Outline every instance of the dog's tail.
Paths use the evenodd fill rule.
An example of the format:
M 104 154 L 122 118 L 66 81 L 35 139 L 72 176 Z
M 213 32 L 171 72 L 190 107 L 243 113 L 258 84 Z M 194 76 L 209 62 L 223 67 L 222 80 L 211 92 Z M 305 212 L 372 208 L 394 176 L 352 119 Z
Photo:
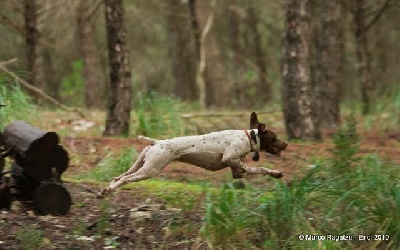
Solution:
M 158 142 L 158 141 L 157 139 L 153 139 L 142 135 L 139 135 L 138 138 L 141 139 L 145 140 L 149 142 L 150 142 L 150 144 L 154 145 L 154 144 Z

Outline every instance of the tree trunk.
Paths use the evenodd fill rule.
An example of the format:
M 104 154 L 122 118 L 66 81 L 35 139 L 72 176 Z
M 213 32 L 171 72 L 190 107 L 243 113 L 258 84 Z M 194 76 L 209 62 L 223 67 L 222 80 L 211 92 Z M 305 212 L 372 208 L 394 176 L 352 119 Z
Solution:
M 318 112 L 319 118 L 323 127 L 327 129 L 334 130 L 340 126 L 340 85 L 342 80 L 343 50 L 342 38 L 343 30 L 341 26 L 341 0 L 331 0 L 318 2 L 318 9 L 317 13 L 318 17 L 319 28 L 315 37 L 318 39 L 317 54 L 317 66 L 320 74 L 319 75 L 318 82 L 316 83 L 318 91 L 318 102 L 320 105 Z
M 108 105 L 106 123 L 104 135 L 128 135 L 129 129 L 131 106 L 131 77 L 129 55 L 126 43 L 126 38 L 125 29 L 123 23 L 123 17 L 124 11 L 122 3 L 122 0 L 105 0 L 105 19 L 107 32 L 110 70 L 110 84 L 108 90 Z
M 226 81 L 226 69 L 222 59 L 217 38 L 217 32 L 213 21 L 209 22 L 209 32 L 205 36 L 201 35 L 200 44 L 200 51 L 204 50 L 204 61 L 205 65 L 204 74 L 205 88 L 206 90 L 205 103 L 207 107 L 223 107 L 228 104 L 229 96 L 228 91 L 229 87 Z M 198 18 L 200 30 L 204 31 L 207 27 L 208 20 L 213 19 L 210 15 L 215 15 L 215 11 L 209 2 L 201 1 L 196 1 L 196 9 L 198 12 Z
M 320 139 L 320 132 L 318 124 L 315 120 L 315 108 L 311 82 L 311 67 L 310 63 L 311 59 L 309 46 L 310 38 L 310 0 L 285 0 L 285 10 L 286 14 L 285 23 L 283 70 L 283 79 L 282 92 L 283 110 L 286 129 L 289 140 L 295 139 L 310 140 Z
M 42 66 L 42 60 L 38 44 L 39 40 L 39 35 L 37 19 L 38 7 L 36 0 L 24 0 L 25 18 L 25 28 L 26 50 L 27 66 L 27 70 L 31 75 L 31 80 L 29 81 L 34 87 L 42 88 L 41 84 L 42 84 L 43 75 Z M 36 99 L 39 97 L 35 93 L 31 92 L 30 94 Z
M 238 12 L 240 7 L 237 0 L 227 0 L 223 3 L 227 6 L 226 10 L 228 19 L 230 50 L 232 54 L 228 63 L 230 67 L 229 72 L 229 80 L 232 84 L 234 95 L 234 103 L 233 103 L 235 107 L 246 107 L 249 102 L 241 101 L 246 99 L 244 91 L 240 91 L 243 89 L 243 81 L 241 81 L 241 78 L 244 74 L 243 68 L 242 68 L 240 63 L 242 55 L 244 57 L 244 51 L 240 41 L 240 17 Z
M 201 34 L 198 20 L 197 15 L 196 4 L 196 0 L 189 0 L 188 4 L 190 13 L 191 21 L 191 26 L 193 35 L 195 39 L 195 43 L 196 53 L 198 60 L 200 57 L 200 36 Z
M 77 24 L 79 37 L 79 41 L 80 51 L 82 58 L 84 67 L 83 69 L 83 73 L 85 93 L 84 95 L 85 101 L 85 106 L 88 108 L 100 108 L 102 101 L 102 88 L 97 69 L 98 63 L 96 53 L 96 45 L 94 39 L 94 34 L 92 25 L 91 20 L 91 8 L 93 4 L 93 1 L 86 0 L 80 2 L 78 7 L 77 14 Z
M 371 103 L 373 96 L 374 86 L 371 73 L 371 66 L 370 57 L 368 51 L 367 41 L 366 16 L 366 0 L 356 0 L 356 8 L 354 14 L 355 31 L 356 49 L 357 56 L 358 62 L 358 71 L 361 87 L 362 100 L 363 108 L 363 114 L 368 114 L 371 109 Z
M 56 71 L 54 63 L 55 63 L 54 51 L 47 47 L 46 47 L 42 49 L 43 55 L 43 65 L 44 81 L 46 86 L 45 88 L 48 94 L 52 97 L 57 100 L 60 100 L 60 95 L 59 91 L 60 87 L 59 80 L 57 77 L 57 71 Z
M 254 8 L 253 4 L 250 0 L 248 8 L 248 24 L 253 36 L 253 43 L 256 63 L 258 70 L 259 82 L 258 91 L 256 92 L 261 93 L 256 97 L 261 98 L 260 103 L 262 103 L 270 101 L 272 97 L 272 87 L 270 83 L 267 78 L 267 74 L 266 67 L 265 57 L 264 53 L 262 49 L 261 39 L 261 35 L 258 26 L 259 20 L 255 9 Z
M 180 0 L 170 0 L 166 2 L 168 10 L 167 19 L 169 31 L 168 33 L 169 37 L 169 47 L 172 63 L 172 69 L 175 80 L 175 95 L 183 100 L 192 101 L 196 100 L 196 69 L 197 55 L 194 36 L 192 35 L 191 18 L 188 4 L 184 3 Z

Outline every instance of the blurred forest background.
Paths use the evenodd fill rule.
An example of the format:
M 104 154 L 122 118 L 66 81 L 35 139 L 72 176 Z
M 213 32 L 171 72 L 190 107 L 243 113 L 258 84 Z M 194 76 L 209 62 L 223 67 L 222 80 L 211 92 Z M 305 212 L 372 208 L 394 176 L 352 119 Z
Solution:
M 21 119 L 43 130 L 57 131 L 70 157 L 69 168 L 63 176 L 74 200 L 70 214 L 58 218 L 35 216 L 18 205 L 0 213 L 0 249 L 381 249 L 400 249 L 400 69 L 400 0 L 0 0 L 0 134 L 8 122 Z M 246 164 L 279 170 L 286 174 L 282 179 L 275 180 L 261 176 L 248 176 L 245 189 L 236 190 L 230 169 L 213 172 L 176 162 L 164 169 L 156 179 L 129 184 L 106 200 L 95 199 L 95 194 L 115 177 L 127 171 L 148 142 L 133 137 L 139 134 L 160 138 L 199 134 L 226 129 L 248 129 L 250 111 L 257 112 L 259 119 L 290 145 L 280 158 L 264 154 L 257 163 L 248 158 Z M 0 203 L 11 199 L 8 170 L 3 172 L 0 163 Z M 301 240 L 301 235 L 334 236 L 325 240 Z M 352 236 L 354 240 L 339 240 L 339 236 Z M 3 159 L 10 149 L 0 155 Z
M 122 109 L 126 111 L 138 106 L 141 98 L 173 97 L 191 105 L 196 109 L 264 110 L 269 107 L 283 107 L 286 129 L 289 139 L 320 139 L 319 128 L 336 128 L 340 122 L 340 106 L 346 106 L 366 114 L 373 112 L 384 105 L 398 116 L 400 107 L 399 71 L 400 5 L 398 0 L 357 0 L 339 1 L 296 0 L 276 1 L 248 0 L 170 0 L 166 1 L 146 0 L 86 0 L 8 0 L 0 2 L 0 60 L 3 73 L 12 72 L 65 105 L 108 110 L 107 121 L 111 120 L 113 111 L 123 98 L 127 100 Z M 122 125 L 122 129 L 113 129 L 106 125 L 109 134 L 124 134 L 130 125 Z M 129 119 L 129 115 L 115 115 L 116 119 Z M 36 92 L 31 92 L 38 100 L 43 99 Z M 117 81 L 129 83 L 117 85 Z M 9 62 L 13 57 L 19 60 Z

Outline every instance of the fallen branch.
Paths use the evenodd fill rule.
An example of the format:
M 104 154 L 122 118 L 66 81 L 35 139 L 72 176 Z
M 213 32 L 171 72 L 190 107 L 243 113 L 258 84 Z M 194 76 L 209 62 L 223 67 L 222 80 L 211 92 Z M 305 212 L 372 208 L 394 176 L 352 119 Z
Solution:
M 7 61 L 0 62 L 1 65 L 5 65 L 15 63 L 17 60 L 17 58 L 13 58 Z
M 62 104 L 47 94 L 42 90 L 30 84 L 21 78 L 19 77 L 13 72 L 8 69 L 7 69 L 6 65 L 11 63 L 17 61 L 17 58 L 15 58 L 4 62 L 0 62 L 0 69 L 14 78 L 18 80 L 21 85 L 27 89 L 36 93 L 41 96 L 45 99 L 59 108 L 66 111 L 73 112 L 77 113 L 79 116 L 83 118 L 84 116 L 83 112 L 78 109 L 69 107 Z

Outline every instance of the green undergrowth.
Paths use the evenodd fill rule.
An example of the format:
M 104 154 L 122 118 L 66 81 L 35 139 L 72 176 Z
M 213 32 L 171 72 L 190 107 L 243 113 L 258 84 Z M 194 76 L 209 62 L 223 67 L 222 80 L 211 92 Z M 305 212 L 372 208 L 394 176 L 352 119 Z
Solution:
M 272 180 L 274 187 L 250 188 L 243 190 L 234 189 L 233 185 L 225 184 L 218 189 L 205 184 L 182 183 L 160 179 L 152 179 L 126 185 L 123 189 L 132 190 L 132 195 L 147 197 L 156 197 L 166 202 L 166 204 L 181 208 L 185 211 L 190 211 L 195 208 L 204 210 L 196 247 L 214 249 L 224 248 L 235 249 L 336 249 L 377 248 L 398 249 L 400 245 L 400 190 L 398 166 L 391 162 L 382 160 L 378 154 L 359 155 L 359 138 L 355 116 L 349 116 L 343 127 L 339 129 L 333 140 L 335 146 L 330 157 L 314 159 L 314 167 L 300 177 L 296 178 L 289 184 L 279 180 Z M 127 167 L 131 163 L 132 155 L 123 155 L 107 160 L 92 170 L 96 173 L 103 168 L 110 170 L 119 159 L 128 158 Z M 89 173 L 83 177 L 83 181 L 103 181 L 101 185 L 108 185 L 99 177 L 102 175 Z M 369 241 L 359 240 L 359 235 L 378 235 L 379 239 Z M 122 167 L 116 172 L 107 172 L 107 176 L 117 176 L 128 168 Z M 315 240 L 305 240 L 307 236 Z M 122 165 L 123 159 L 116 165 Z
M 35 118 L 34 114 L 38 111 L 29 96 L 26 92 L 22 90 L 17 80 L 4 74 L 0 74 L 0 105 L 2 105 L 0 108 L 0 129 L 2 129 L 6 126 L 11 122 L 15 120 L 24 120 L 29 122 Z
M 309 171 L 306 175 L 293 181 L 290 185 L 280 181 L 275 181 L 275 187 L 268 196 L 261 192 L 247 192 L 243 193 L 224 185 L 217 195 L 206 195 L 205 204 L 206 210 L 204 214 L 203 224 L 199 234 L 202 240 L 201 244 L 210 248 L 222 248 L 226 246 L 232 249 L 236 248 L 293 249 L 334 249 L 379 248 L 398 249 L 400 245 L 400 191 L 398 166 L 390 162 L 385 162 L 376 154 L 371 154 L 358 158 L 358 136 L 354 117 L 350 116 L 334 138 L 335 146 L 331 157 L 327 159 L 319 159 L 314 168 Z M 359 235 L 378 235 L 379 239 L 368 241 L 358 239 Z M 308 240 L 304 237 L 319 237 L 319 239 Z
M 118 155 L 115 155 L 112 153 L 109 154 L 100 161 L 97 166 L 96 166 L 88 172 L 80 173 L 72 177 L 78 179 L 86 180 L 105 181 L 110 181 L 114 178 L 127 171 L 131 167 L 133 158 L 136 158 L 137 152 L 133 149 L 127 149 L 123 151 Z
M 137 121 L 135 130 L 137 134 L 145 135 L 159 138 L 167 136 L 171 137 L 180 135 L 181 120 L 179 115 L 185 111 L 190 110 L 190 106 L 176 98 L 159 96 L 155 93 L 151 93 L 145 96 L 144 97 L 140 92 L 137 97 L 137 102 L 135 112 Z
M 370 114 L 367 115 L 364 120 L 363 126 L 367 129 L 377 128 L 382 130 L 391 129 L 397 130 L 400 123 L 400 84 L 394 84 L 393 87 L 389 88 L 383 98 L 379 98 L 373 102 L 373 106 Z

